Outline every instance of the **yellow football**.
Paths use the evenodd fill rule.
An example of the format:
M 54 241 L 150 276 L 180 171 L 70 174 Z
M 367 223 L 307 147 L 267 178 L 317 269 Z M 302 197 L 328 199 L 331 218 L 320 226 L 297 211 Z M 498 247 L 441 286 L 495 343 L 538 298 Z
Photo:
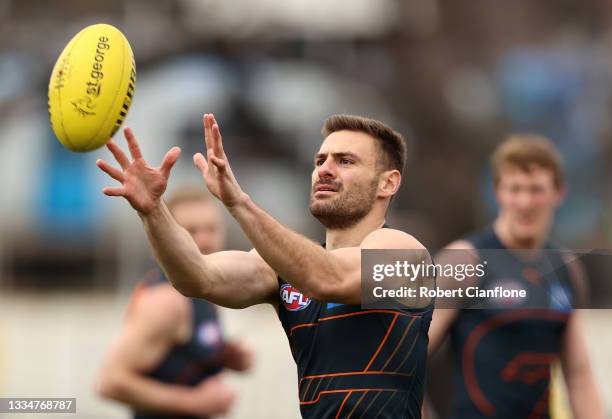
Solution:
M 104 145 L 116 132 L 124 120 L 130 107 L 134 93 L 136 75 L 134 57 L 128 41 L 118 29 L 108 24 L 96 24 L 84 28 L 71 39 L 60 55 L 52 71 L 48 91 L 48 107 L 52 129 L 60 142 L 71 150 L 80 152 L 91 151 Z

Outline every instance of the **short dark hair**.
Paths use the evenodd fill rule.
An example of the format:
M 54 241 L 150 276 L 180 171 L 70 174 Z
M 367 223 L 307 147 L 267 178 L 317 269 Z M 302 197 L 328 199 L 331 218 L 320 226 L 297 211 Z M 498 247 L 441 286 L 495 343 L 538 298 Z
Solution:
M 186 203 L 214 203 L 214 201 L 211 194 L 201 187 L 191 186 L 184 186 L 177 189 L 172 193 L 167 201 L 167 205 L 172 213 L 177 206 Z
M 390 170 L 397 170 L 403 174 L 407 158 L 407 146 L 404 137 L 399 133 L 380 121 L 365 117 L 352 115 L 332 115 L 326 119 L 322 128 L 322 135 L 326 137 L 335 132 L 344 130 L 361 132 L 369 135 L 376 139 L 381 153 L 379 154 L 378 165 L 383 171 Z

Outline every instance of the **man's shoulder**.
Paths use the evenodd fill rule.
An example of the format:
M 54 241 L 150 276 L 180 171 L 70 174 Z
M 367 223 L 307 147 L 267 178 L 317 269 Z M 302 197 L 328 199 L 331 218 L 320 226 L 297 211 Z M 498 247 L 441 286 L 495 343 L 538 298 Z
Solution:
M 190 304 L 189 299 L 181 294 L 168 283 L 159 283 L 152 286 L 145 287 L 139 290 L 131 303 L 129 312 L 130 316 L 134 316 L 146 318 L 153 322 L 163 322 L 170 323 L 184 319 L 188 319 Z
M 473 243 L 470 241 L 466 239 L 459 239 L 450 243 L 444 247 L 445 249 L 450 250 L 474 250 L 476 249 Z
M 425 246 L 417 239 L 408 233 L 401 230 L 389 228 L 382 228 L 370 232 L 363 240 L 360 247 L 364 248 L 381 249 L 399 249 L 424 250 Z

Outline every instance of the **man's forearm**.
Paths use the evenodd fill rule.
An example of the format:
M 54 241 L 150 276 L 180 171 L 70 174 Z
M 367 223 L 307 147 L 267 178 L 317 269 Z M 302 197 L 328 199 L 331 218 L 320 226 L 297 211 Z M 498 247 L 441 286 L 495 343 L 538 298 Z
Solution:
M 201 414 L 206 412 L 196 412 L 197 408 L 191 404 L 194 398 L 190 388 L 173 384 L 169 384 L 158 382 L 152 379 L 131 373 L 127 373 L 116 377 L 108 377 L 101 384 L 98 390 L 102 397 L 115 400 L 128 405 L 138 411 L 150 411 L 159 413 L 188 415 Z
M 205 293 L 207 281 L 212 280 L 213 270 L 207 267 L 204 258 L 193 239 L 186 230 L 175 221 L 170 211 L 164 202 L 160 200 L 159 206 L 148 214 L 140 214 L 147 235 L 154 254 L 166 275 L 176 289 L 186 295 L 201 296 Z
M 260 255 L 279 275 L 306 294 L 312 297 L 320 293 L 321 284 L 325 278 L 326 285 L 332 285 L 336 274 L 336 268 L 328 252 L 320 245 L 284 226 L 256 205 L 250 198 L 246 197 L 243 203 L 232 208 L 228 208 Z

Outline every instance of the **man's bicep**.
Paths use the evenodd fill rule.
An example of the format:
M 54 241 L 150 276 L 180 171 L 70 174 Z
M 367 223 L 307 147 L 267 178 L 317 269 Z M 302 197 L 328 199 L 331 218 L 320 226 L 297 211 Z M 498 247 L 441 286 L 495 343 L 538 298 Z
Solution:
M 429 254 L 422 244 L 413 237 L 405 233 L 398 230 L 386 229 L 379 229 L 369 234 L 361 243 L 359 247 L 352 247 L 336 249 L 330 252 L 335 259 L 338 272 L 337 275 L 341 280 L 337 282 L 336 302 L 341 302 L 355 304 L 361 303 L 361 295 L 362 289 L 361 285 L 362 275 L 361 271 L 363 251 L 372 250 L 411 250 L 407 254 L 412 263 L 417 264 L 424 260 L 429 261 Z
M 568 378 L 582 370 L 588 362 L 588 350 L 586 345 L 580 313 L 580 311 L 573 311 L 568 320 L 563 338 L 563 344 L 561 354 L 561 359 L 564 375 Z
M 324 294 L 329 297 L 324 300 L 331 302 L 346 304 L 361 304 L 361 249 L 358 247 L 349 247 L 347 248 L 341 248 L 329 251 L 329 257 L 331 258 L 335 280 L 327 279 L 323 284 L 326 290 Z
M 243 308 L 253 305 L 271 301 L 278 287 L 276 275 L 270 266 L 261 258 L 254 249 L 249 252 L 239 251 L 227 251 L 219 252 L 206 256 L 207 262 L 211 263 L 218 272 L 219 281 L 215 282 L 207 294 L 206 298 L 219 305 L 232 308 Z
M 171 289 L 163 290 L 145 290 L 133 304 L 119 335 L 113 344 L 107 356 L 109 367 L 125 370 L 140 372 L 146 372 L 154 369 L 177 341 L 178 333 L 187 320 L 183 312 L 187 309 L 179 305 L 188 301 Z M 178 295 L 159 295 L 163 293 L 174 293 Z

